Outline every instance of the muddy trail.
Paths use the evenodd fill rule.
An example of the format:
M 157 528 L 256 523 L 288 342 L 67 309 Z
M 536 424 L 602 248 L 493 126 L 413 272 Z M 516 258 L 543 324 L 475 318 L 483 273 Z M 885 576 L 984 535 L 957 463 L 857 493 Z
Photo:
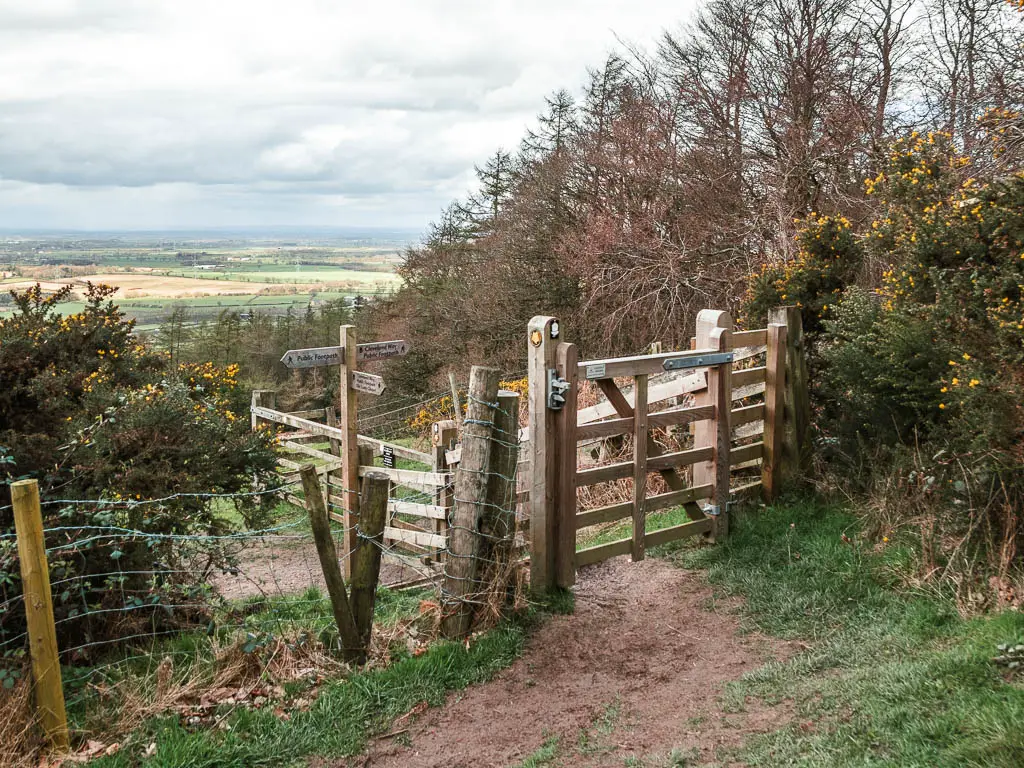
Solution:
M 722 748 L 737 747 L 753 734 L 778 729 L 791 716 L 786 703 L 773 708 L 751 701 L 740 711 L 724 712 L 720 698 L 725 684 L 773 659 L 785 658 L 795 650 L 789 644 L 757 635 L 741 634 L 736 601 L 716 599 L 699 575 L 675 568 L 655 558 L 635 563 L 621 557 L 580 571 L 575 615 L 553 617 L 531 637 L 522 658 L 491 681 L 451 695 L 445 706 L 397 722 L 388 736 L 375 740 L 364 755 L 332 765 L 383 768 L 482 768 L 515 766 L 541 749 L 552 761 L 539 764 L 556 766 L 693 765 L 722 760 Z

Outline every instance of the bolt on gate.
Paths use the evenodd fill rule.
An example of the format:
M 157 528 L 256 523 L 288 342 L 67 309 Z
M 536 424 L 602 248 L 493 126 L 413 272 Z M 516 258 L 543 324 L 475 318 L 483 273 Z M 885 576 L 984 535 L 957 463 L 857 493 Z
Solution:
M 535 316 L 529 326 L 529 408 L 531 586 L 536 589 L 572 586 L 578 567 L 628 553 L 634 561 L 643 559 L 647 548 L 703 533 L 713 542 L 728 536 L 731 494 L 760 485 L 769 497 L 776 493 L 785 456 L 799 453 L 786 444 L 784 417 L 803 402 L 792 390 L 799 377 L 787 377 L 787 324 L 796 324 L 794 338 L 799 338 L 799 313 L 774 313 L 768 328 L 734 333 L 729 313 L 705 309 L 699 315 L 691 350 L 579 362 L 576 345 L 560 340 L 559 322 L 553 317 Z M 617 436 L 633 437 L 633 459 L 581 469 L 578 464 L 578 443 Z M 577 488 L 629 478 L 633 480 L 632 500 L 578 511 Z M 577 532 L 586 527 L 628 519 L 632 522 L 631 537 L 577 550 Z M 650 412 L 651 401 L 665 399 L 666 384 L 649 385 L 651 376 L 682 371 L 697 375 L 672 385 L 672 393 L 693 393 L 695 404 Z M 593 382 L 607 400 L 609 418 L 593 422 L 587 409 L 576 412 L 580 380 Z M 653 431 L 690 424 L 694 447 L 668 452 L 654 438 Z M 647 513 L 681 506 L 690 521 L 655 531 L 647 531 Z M 730 490 L 730 471 L 738 467 L 750 468 L 761 464 L 761 480 Z M 766 352 L 766 365 L 733 372 L 733 363 L 740 346 L 747 350 L 744 359 Z M 658 473 L 670 490 L 648 496 L 648 473 Z M 745 439 L 763 435 L 762 441 L 732 447 L 736 428 Z M 734 401 L 746 402 L 763 392 L 765 401 L 732 409 Z M 632 379 L 628 396 L 615 380 Z M 692 466 L 690 483 L 680 472 Z M 802 443 L 803 435 L 794 435 L 789 442 Z

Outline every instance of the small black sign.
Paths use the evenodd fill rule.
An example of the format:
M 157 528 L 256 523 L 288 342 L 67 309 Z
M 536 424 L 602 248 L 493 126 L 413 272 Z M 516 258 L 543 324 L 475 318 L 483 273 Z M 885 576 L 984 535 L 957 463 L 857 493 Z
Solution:
M 382 452 L 383 466 L 387 468 L 395 468 L 395 460 L 393 448 L 385 444 L 382 448 Z

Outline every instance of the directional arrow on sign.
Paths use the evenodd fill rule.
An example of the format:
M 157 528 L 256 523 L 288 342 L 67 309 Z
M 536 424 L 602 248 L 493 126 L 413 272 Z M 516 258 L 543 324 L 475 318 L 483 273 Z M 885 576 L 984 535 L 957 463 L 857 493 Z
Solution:
M 387 359 L 393 357 L 405 356 L 409 350 L 409 345 L 407 341 L 403 340 L 395 340 L 391 341 L 387 341 L 359 344 L 357 346 L 357 361 L 373 361 Z
M 351 371 L 350 384 L 353 390 L 367 394 L 376 395 L 381 395 L 386 387 L 382 377 L 358 371 Z
M 283 356 L 280 361 L 290 369 L 318 367 L 343 364 L 344 358 L 344 347 L 340 346 L 330 347 L 289 350 Z

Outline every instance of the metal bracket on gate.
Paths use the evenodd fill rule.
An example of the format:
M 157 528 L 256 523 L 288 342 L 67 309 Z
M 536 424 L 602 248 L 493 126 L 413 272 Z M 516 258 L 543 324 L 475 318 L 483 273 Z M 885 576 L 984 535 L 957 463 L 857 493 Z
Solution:
M 682 357 L 665 360 L 662 367 L 667 371 L 710 366 L 733 362 L 734 358 L 734 353 L 730 352 L 714 353 L 693 357 Z
M 569 388 L 569 382 L 557 375 L 557 370 L 550 367 L 547 371 L 547 408 L 554 410 L 561 410 L 566 402 L 564 395 Z
M 718 517 L 721 513 L 721 505 L 709 505 L 711 504 L 703 506 L 702 510 L 705 514 L 712 517 Z M 729 512 L 736 502 L 730 501 L 726 503 L 726 512 Z

